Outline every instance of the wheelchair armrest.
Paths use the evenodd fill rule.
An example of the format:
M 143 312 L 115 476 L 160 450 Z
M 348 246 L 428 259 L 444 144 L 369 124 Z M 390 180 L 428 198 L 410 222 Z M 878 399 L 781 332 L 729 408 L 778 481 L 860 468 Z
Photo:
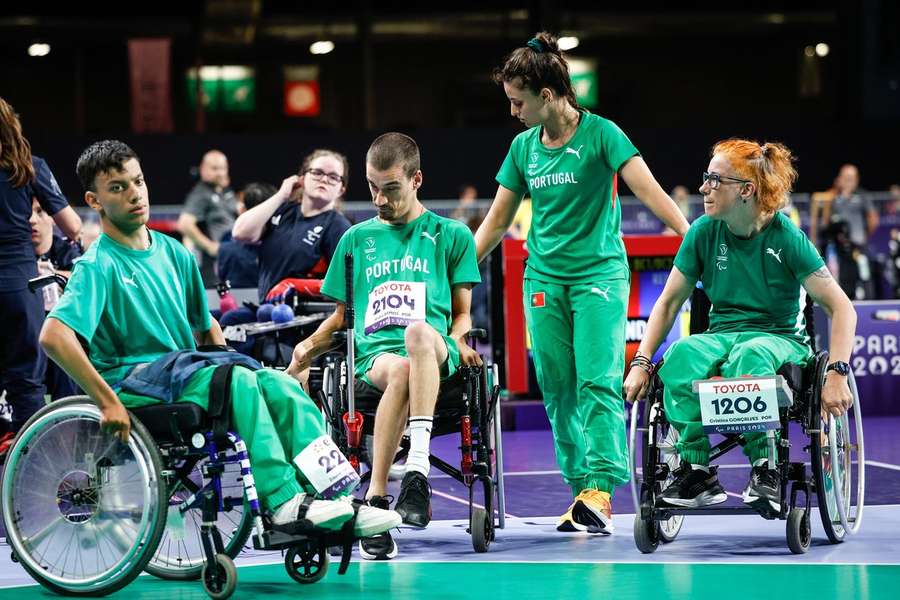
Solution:
M 57 283 L 64 289 L 68 281 L 68 278 L 59 274 L 54 273 L 52 274 L 46 275 L 33 278 L 28 281 L 28 287 L 30 291 L 35 292 L 35 291 L 53 283 Z
M 471 339 L 480 340 L 487 340 L 487 330 L 480 328 L 473 328 L 467 333 L 467 337 Z

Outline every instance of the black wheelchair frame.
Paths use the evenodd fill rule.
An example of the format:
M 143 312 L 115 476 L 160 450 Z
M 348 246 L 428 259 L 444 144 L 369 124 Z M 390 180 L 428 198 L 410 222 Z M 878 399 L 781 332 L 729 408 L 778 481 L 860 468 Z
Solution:
M 665 504 L 659 496 L 671 479 L 678 462 L 674 446 L 678 434 L 665 418 L 662 382 L 657 374 L 662 360 L 651 371 L 651 384 L 641 417 L 642 427 L 638 427 L 638 402 L 632 406 L 630 432 L 632 468 L 632 489 L 635 505 L 634 537 L 637 548 L 643 553 L 653 553 L 660 543 L 671 543 L 679 533 L 685 515 L 740 514 L 761 514 L 764 518 L 787 520 L 787 544 L 793 553 L 807 553 L 812 539 L 811 500 L 815 492 L 823 526 L 830 543 L 838 543 L 860 528 L 864 503 L 864 453 L 859 399 L 851 372 L 849 382 L 854 398 L 853 416 L 856 436 L 854 443 L 848 417 L 823 421 L 820 400 L 829 354 L 820 350 L 807 365 L 786 364 L 776 373 L 784 378 L 793 396 L 790 406 L 780 408 L 780 435 L 776 445 L 770 436 L 770 458 L 781 482 L 781 499 L 779 511 L 760 511 L 755 508 L 722 506 L 691 508 L 675 507 Z M 790 459 L 789 422 L 799 423 L 810 442 L 802 448 L 811 454 L 811 473 L 807 472 L 805 463 Z M 708 307 L 708 300 L 702 290 L 695 290 L 692 301 L 691 334 L 708 327 L 708 319 L 703 313 L 704 304 Z M 745 442 L 740 434 L 728 434 L 710 449 L 710 463 Z M 812 304 L 809 300 L 804 311 L 807 321 L 807 332 L 814 346 L 816 337 L 813 325 Z M 850 514 L 854 504 L 852 488 L 854 450 L 858 458 L 855 516 Z M 639 432 L 642 451 L 642 474 L 639 485 L 635 458 Z M 693 310 L 698 307 L 702 315 L 695 325 Z M 798 493 L 803 493 L 802 503 L 798 504 Z

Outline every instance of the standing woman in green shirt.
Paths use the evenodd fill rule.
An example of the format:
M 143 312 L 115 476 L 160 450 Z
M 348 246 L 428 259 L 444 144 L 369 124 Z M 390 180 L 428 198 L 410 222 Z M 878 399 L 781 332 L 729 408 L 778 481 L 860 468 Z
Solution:
M 617 125 L 578 106 L 567 67 L 554 36 L 543 31 L 524 46 L 513 51 L 493 74 L 509 99 L 511 114 L 529 128 L 515 138 L 496 178 L 499 185 L 491 210 L 475 235 L 478 258 L 483 259 L 501 240 L 526 192 L 532 196 L 533 218 L 527 240 L 528 256 L 524 285 L 524 303 L 537 377 L 554 434 L 557 459 L 565 482 L 571 487 L 575 500 L 556 525 L 559 530 L 612 533 L 611 500 L 612 491 L 629 479 L 622 391 L 624 368 L 626 314 L 630 275 L 621 234 L 621 210 L 616 187 L 619 175 L 643 203 L 667 225 L 682 236 L 689 229 L 686 219 L 655 179 L 637 150 Z

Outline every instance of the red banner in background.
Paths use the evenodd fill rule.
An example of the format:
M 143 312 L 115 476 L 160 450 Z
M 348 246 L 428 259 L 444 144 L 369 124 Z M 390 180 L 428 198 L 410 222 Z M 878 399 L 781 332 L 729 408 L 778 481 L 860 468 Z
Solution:
M 131 84 L 131 125 L 133 133 L 172 133 L 174 129 L 171 102 L 171 40 L 167 38 L 141 38 L 128 41 Z
M 294 117 L 318 117 L 321 111 L 320 92 L 318 80 L 318 66 L 285 66 L 284 71 L 284 115 Z

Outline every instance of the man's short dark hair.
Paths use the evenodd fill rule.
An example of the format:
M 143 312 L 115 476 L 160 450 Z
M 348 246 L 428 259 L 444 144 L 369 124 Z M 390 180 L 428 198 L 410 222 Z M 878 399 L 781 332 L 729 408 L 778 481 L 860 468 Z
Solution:
M 415 141 L 409 136 L 396 132 L 390 132 L 380 136 L 373 141 L 366 155 L 367 164 L 380 171 L 388 170 L 398 164 L 402 165 L 405 176 L 412 177 L 420 168 L 420 156 L 419 149 Z
M 263 183 L 255 182 L 247 185 L 242 191 L 243 197 L 243 202 L 246 210 L 250 210 L 275 194 L 277 190 L 274 186 L 268 183 Z
M 129 146 L 118 140 L 102 140 L 91 145 L 83 151 L 77 162 L 76 173 L 84 190 L 96 192 L 95 179 L 99 173 L 107 173 L 113 170 L 122 171 L 124 163 L 131 159 L 139 159 L 137 155 Z

